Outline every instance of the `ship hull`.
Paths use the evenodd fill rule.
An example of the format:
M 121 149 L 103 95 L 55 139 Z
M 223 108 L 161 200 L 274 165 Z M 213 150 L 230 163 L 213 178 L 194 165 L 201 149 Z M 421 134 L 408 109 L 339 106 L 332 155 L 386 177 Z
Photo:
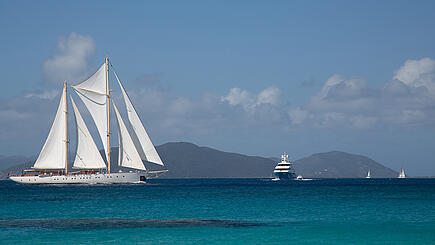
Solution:
M 101 173 L 91 174 L 63 175 L 48 175 L 26 176 L 10 176 L 9 179 L 18 183 L 25 184 L 114 184 L 141 183 L 145 183 L 146 178 L 145 173 L 135 172 L 129 172 L 125 173 L 113 173 L 107 174 Z
M 287 172 L 274 172 L 274 176 L 276 179 L 283 180 L 292 180 L 297 178 L 295 173 Z

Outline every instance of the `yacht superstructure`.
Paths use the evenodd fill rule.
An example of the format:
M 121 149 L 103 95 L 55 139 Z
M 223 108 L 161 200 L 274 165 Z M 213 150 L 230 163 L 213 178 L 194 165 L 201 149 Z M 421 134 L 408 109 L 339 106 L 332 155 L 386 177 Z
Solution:
M 274 180 L 284 180 L 295 179 L 297 178 L 295 173 L 291 165 L 292 165 L 292 163 L 288 161 L 288 155 L 284 153 L 281 157 L 281 162 L 278 163 L 275 168 L 273 173 L 275 178 Z

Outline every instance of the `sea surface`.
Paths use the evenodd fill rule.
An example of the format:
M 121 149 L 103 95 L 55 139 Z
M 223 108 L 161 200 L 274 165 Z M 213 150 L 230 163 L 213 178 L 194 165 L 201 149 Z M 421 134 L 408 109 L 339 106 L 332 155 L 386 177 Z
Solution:
M 269 179 L 185 179 L 173 180 L 155 179 L 146 184 L 124 185 L 22 185 L 7 181 L 0 181 L 0 244 L 435 244 L 435 179 L 323 179 L 307 181 L 274 182 Z

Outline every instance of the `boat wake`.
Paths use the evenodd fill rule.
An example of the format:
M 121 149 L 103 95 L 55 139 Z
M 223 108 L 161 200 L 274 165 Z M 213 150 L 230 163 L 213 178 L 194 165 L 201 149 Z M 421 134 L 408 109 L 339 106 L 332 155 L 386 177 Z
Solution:
M 252 227 L 260 226 L 264 225 L 260 223 L 231 220 L 209 219 L 167 219 L 157 220 L 137 219 L 97 218 L 62 219 L 23 219 L 8 218 L 4 219 L 0 219 L 0 228 L 40 228 L 62 230 L 70 230 L 109 229 L 136 228 L 160 228 L 183 227 Z

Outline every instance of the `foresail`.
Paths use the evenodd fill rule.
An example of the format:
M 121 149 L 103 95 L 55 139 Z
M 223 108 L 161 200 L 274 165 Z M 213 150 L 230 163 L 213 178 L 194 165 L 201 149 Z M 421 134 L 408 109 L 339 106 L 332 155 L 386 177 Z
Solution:
M 71 96 L 71 100 L 74 112 L 76 125 L 76 130 L 77 146 L 75 159 L 73 164 L 73 168 L 88 169 L 99 169 L 106 168 L 105 163 L 85 123 L 72 97 Z
M 131 127 L 130 134 L 137 149 L 142 159 L 146 161 L 154 163 L 159 165 L 164 166 L 164 165 L 153 144 L 140 119 L 123 86 L 115 73 L 117 79 L 121 89 L 124 99 L 126 107 L 128 113 L 128 117 Z
M 47 138 L 43 147 L 33 167 L 33 168 L 38 169 L 64 169 L 65 167 L 66 156 L 65 145 L 66 140 L 65 135 L 66 130 L 65 113 L 65 107 L 66 103 L 65 94 L 66 92 L 64 88 L 61 98 L 56 114 L 55 118 L 52 125 Z
M 80 98 L 84 103 L 91 115 L 97 127 L 106 155 L 106 159 L 108 159 L 107 134 L 108 134 L 107 125 L 107 108 L 106 102 L 107 98 L 106 93 L 106 76 L 107 72 L 106 65 L 105 62 L 90 78 L 83 82 L 73 87 Z
M 126 127 L 116 106 L 114 102 L 113 104 L 115 113 L 118 125 L 119 149 L 119 165 L 125 167 L 137 169 L 142 170 L 146 170 L 146 169 L 136 148 Z

